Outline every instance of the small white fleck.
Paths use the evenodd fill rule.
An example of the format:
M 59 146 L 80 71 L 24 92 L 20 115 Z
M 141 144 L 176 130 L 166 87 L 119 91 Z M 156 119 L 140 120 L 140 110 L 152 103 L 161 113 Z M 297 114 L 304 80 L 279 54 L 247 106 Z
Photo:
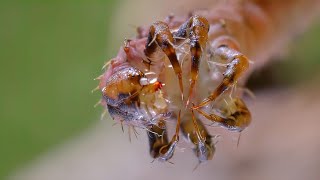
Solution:
M 144 86 L 145 85 L 149 84 L 148 79 L 144 77 L 143 76 L 140 80 L 140 85 Z

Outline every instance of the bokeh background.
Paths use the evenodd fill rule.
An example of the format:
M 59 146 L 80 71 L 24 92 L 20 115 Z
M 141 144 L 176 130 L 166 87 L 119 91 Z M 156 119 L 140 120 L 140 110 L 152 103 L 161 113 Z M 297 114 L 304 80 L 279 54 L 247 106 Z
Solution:
M 116 1 L 86 0 L 30 1 L 9 1 L 0 1 L 0 20 L 1 24 L 0 33 L 0 78 L 1 85 L 0 92 L 1 96 L 0 107 L 0 179 L 17 168 L 22 166 L 37 156 L 46 152 L 51 148 L 80 133 L 98 120 L 101 112 L 92 107 L 98 101 L 99 95 L 90 92 L 98 83 L 92 80 L 100 74 L 102 65 L 118 48 L 112 47 L 107 46 L 108 39 L 112 36 L 108 31 L 112 23 L 112 15 L 117 5 Z
M 127 24 L 126 30 L 119 29 L 116 34 L 112 29 L 122 23 L 117 16 L 130 16 L 130 13 L 120 11 L 123 2 L 112 0 L 92 0 L 22 1 L 0 1 L 0 80 L 1 84 L 0 93 L 0 180 L 28 166 L 39 158 L 71 141 L 75 138 L 81 136 L 99 123 L 101 108 L 92 108 L 99 99 L 99 93 L 90 93 L 97 84 L 93 79 L 102 73 L 101 68 L 104 62 L 115 55 L 124 37 L 130 37 L 135 33 L 134 26 L 158 19 L 164 14 L 157 11 L 143 20 L 139 19 L 132 24 Z M 320 22 L 318 19 L 306 33 L 296 35 L 288 46 L 283 51 L 283 57 L 274 57 L 275 61 L 256 73 L 250 80 L 249 84 L 258 95 L 267 96 L 273 93 L 289 91 L 296 91 L 301 94 L 309 93 L 308 89 L 316 89 L 308 97 L 317 97 L 320 84 Z M 106 133 L 110 141 L 104 142 L 113 147 L 120 140 L 127 144 L 125 135 L 110 139 L 111 134 Z M 102 123 L 106 131 L 111 130 L 112 122 Z M 320 104 L 309 104 L 305 101 L 305 105 L 320 110 Z M 132 144 L 144 146 L 143 138 Z M 142 163 L 149 165 L 146 153 Z M 286 112 L 283 116 L 288 118 L 291 114 Z M 301 119 L 301 124 L 306 123 L 307 119 Z M 191 171 L 193 167 L 191 165 L 187 171 Z M 320 120 L 318 116 L 312 118 Z M 260 108 L 266 108 L 263 104 Z M 134 157 L 140 154 L 133 154 Z

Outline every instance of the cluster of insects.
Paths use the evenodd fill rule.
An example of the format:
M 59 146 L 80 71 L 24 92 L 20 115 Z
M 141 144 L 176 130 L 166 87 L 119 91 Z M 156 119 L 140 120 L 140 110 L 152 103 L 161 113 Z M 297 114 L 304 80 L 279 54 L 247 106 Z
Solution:
M 210 135 L 204 122 L 223 127 L 230 131 L 242 132 L 251 123 L 251 114 L 238 92 L 237 83 L 249 67 L 249 59 L 239 52 L 239 46 L 230 33 L 226 31 L 227 21 L 222 19 L 210 23 L 205 17 L 197 15 L 190 15 L 189 17 L 180 19 L 172 16 L 168 17 L 164 22 L 160 21 L 155 22 L 148 29 L 140 28 L 137 38 L 125 41 L 124 46 L 120 48 L 118 55 L 107 63 L 105 73 L 99 77 L 100 81 L 99 88 L 102 93 L 101 103 L 108 111 L 113 120 L 131 128 L 141 128 L 147 131 L 150 147 L 150 153 L 153 158 L 162 161 L 169 161 L 173 156 L 181 134 L 192 144 L 194 152 L 200 163 L 212 159 L 215 151 L 214 135 Z M 167 126 L 168 122 L 176 122 L 175 131 L 171 139 L 168 139 Z M 211 32 L 212 26 L 214 31 L 224 32 L 215 37 Z

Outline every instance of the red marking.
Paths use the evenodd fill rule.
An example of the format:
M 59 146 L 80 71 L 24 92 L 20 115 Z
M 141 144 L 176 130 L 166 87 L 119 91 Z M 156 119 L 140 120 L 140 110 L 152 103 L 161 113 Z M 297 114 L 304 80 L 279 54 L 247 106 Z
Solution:
M 125 47 L 123 48 L 127 55 L 129 52 L 129 47 Z
M 155 81 L 156 90 L 161 89 L 163 86 L 161 82 L 157 81 L 156 83 Z

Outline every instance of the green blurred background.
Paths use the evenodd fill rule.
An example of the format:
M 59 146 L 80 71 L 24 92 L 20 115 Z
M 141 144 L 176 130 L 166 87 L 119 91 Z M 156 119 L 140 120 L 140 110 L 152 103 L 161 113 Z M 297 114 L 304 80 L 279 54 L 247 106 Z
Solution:
M 102 73 L 101 68 L 103 64 L 119 47 L 106 47 L 110 36 L 108 29 L 112 25 L 111 18 L 116 5 L 115 0 L 75 0 L 41 1 L 22 1 L 0 1 L 0 21 L 1 25 L 0 32 L 0 79 L 1 84 L 0 95 L 0 180 L 15 169 L 20 167 L 37 156 L 47 151 L 52 147 L 76 135 L 96 122 L 100 118 L 101 109 L 94 109 L 93 105 L 99 100 L 99 93 L 92 94 L 91 91 L 98 83 L 92 79 Z
M 113 12 L 117 10 L 117 5 L 121 3 L 114 0 L 90 0 L 39 1 L 24 1 L 0 1 L 0 8 L 0 80 L 1 84 L 0 97 L 0 179 L 55 146 L 79 134 L 99 120 L 101 109 L 94 109 L 93 106 L 99 98 L 99 93 L 91 94 L 91 90 L 98 84 L 92 79 L 101 73 L 101 67 L 105 61 L 115 54 L 121 42 L 115 42 L 114 46 L 108 47 L 108 41 L 113 35 L 107 32 L 112 24 Z M 290 48 L 290 61 L 280 61 L 272 66 L 272 83 L 284 84 L 294 84 L 303 82 L 314 77 L 320 67 L 320 23 L 307 33 L 298 37 Z

